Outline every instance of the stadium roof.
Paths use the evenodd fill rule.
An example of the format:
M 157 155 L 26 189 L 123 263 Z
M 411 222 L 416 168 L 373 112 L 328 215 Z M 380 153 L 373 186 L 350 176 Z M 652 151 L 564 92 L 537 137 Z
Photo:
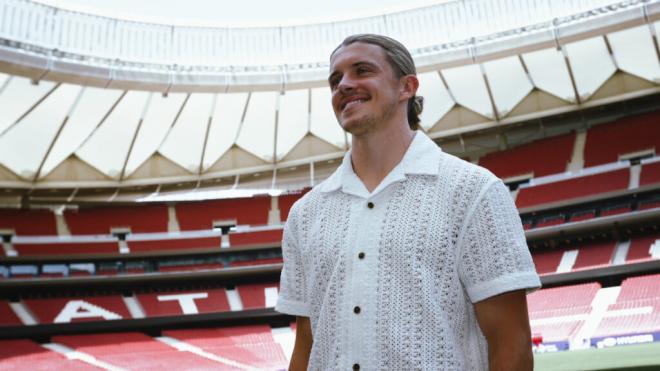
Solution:
M 350 144 L 350 138 L 341 131 L 330 108 L 330 91 L 325 85 L 329 53 L 347 34 L 370 32 L 392 35 L 410 47 L 420 71 L 421 93 L 427 100 L 422 122 L 424 129 L 448 151 L 463 155 L 497 149 L 472 138 L 482 131 L 498 131 L 537 118 L 660 92 L 659 43 L 660 1 L 550 0 L 476 0 L 454 1 L 358 19 L 313 24 L 246 28 L 168 25 L 94 15 L 23 0 L 0 0 L 0 186 L 7 189 L 50 189 L 119 188 L 178 185 L 196 187 L 293 189 L 311 185 L 327 176 Z

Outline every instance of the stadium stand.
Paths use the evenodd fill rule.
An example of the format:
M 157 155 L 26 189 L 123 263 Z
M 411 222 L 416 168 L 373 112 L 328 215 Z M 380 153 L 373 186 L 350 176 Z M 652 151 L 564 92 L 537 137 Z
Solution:
M 652 150 L 660 148 L 660 127 L 657 123 L 660 117 L 660 113 L 656 112 L 622 118 L 610 123 L 593 126 L 588 130 L 584 152 L 584 166 L 589 167 L 619 161 L 619 156 L 639 151 L 648 150 Z M 644 136 L 639 134 L 644 132 Z
M 640 186 L 645 186 L 660 183 L 660 161 L 656 161 L 654 162 L 642 163 L 642 170 L 640 176 Z
M 220 248 L 221 244 L 221 236 L 202 237 L 168 236 L 167 238 L 143 239 L 146 237 L 131 235 L 126 238 L 127 244 L 131 252 L 148 252 L 179 251 L 189 249 L 207 249 Z M 152 238 L 147 235 L 146 238 Z
M 229 263 L 229 267 L 250 266 L 259 265 L 274 264 L 278 264 L 283 263 L 283 259 L 281 258 L 266 258 L 264 259 L 257 259 L 245 260 L 233 261 Z
M 286 221 L 291 208 L 295 202 L 307 193 L 311 188 L 306 188 L 298 192 L 284 194 L 279 196 L 278 203 L 280 211 L 281 220 Z
M 584 284 L 538 290 L 528 296 L 528 308 L 531 324 L 532 334 L 541 334 L 544 343 L 564 343 L 560 348 L 567 349 L 569 338 L 577 332 L 591 310 L 591 303 L 601 286 L 597 283 Z
M 75 235 L 106 234 L 110 234 L 113 228 L 128 228 L 133 233 L 144 233 L 167 232 L 168 218 L 168 213 L 166 205 L 151 205 L 145 206 L 141 206 L 119 207 L 121 206 L 84 208 L 77 210 L 65 210 L 64 214 L 66 221 L 71 233 Z
M 277 244 L 281 242 L 283 229 L 271 229 L 273 230 L 256 231 L 252 232 L 230 233 L 229 236 L 230 246 L 236 246 L 258 244 L 274 243 Z
M 265 225 L 268 221 L 268 213 L 270 209 L 271 200 L 270 196 L 256 196 L 251 198 L 212 200 L 201 202 L 178 203 L 175 208 L 178 220 L 181 230 L 204 230 L 213 229 L 215 221 L 235 221 L 235 225 Z
M 636 262 L 649 260 L 653 259 L 652 248 L 657 242 L 660 238 L 660 234 L 651 235 L 649 236 L 632 238 L 626 259 L 626 262 Z M 656 258 L 660 257 L 660 248 L 656 248 L 658 251 Z
M 539 140 L 516 147 L 508 150 L 489 153 L 479 159 L 479 165 L 491 170 L 497 176 L 504 179 L 512 177 L 530 174 L 537 177 L 561 173 L 565 172 L 571 157 L 575 140 L 575 132 L 570 133 L 549 138 Z
M 271 328 L 266 325 L 246 326 L 209 329 L 175 330 L 164 331 L 163 334 L 200 348 L 207 352 L 259 369 L 287 369 L 288 361 L 281 347 L 273 338 Z
M 0 209 L 0 230 L 13 230 L 15 234 L 20 236 L 51 235 L 57 235 L 55 214 L 51 210 L 35 209 L 31 209 L 27 210 L 23 209 Z
M 224 265 L 221 263 L 202 263 L 198 264 L 187 264 L 165 265 L 160 265 L 158 269 L 159 272 L 179 272 L 194 271 L 215 270 L 224 268 Z
M 537 228 L 553 226 L 563 224 L 565 220 L 565 216 L 563 215 L 556 215 L 558 216 L 553 216 L 547 217 L 537 222 L 536 226 Z
M 555 273 L 556 272 L 564 252 L 563 250 L 559 249 L 548 251 L 542 251 L 536 252 L 532 254 L 532 258 L 535 264 L 537 272 L 542 275 L 547 274 Z
M 16 315 L 10 306 L 8 302 L 4 301 L 0 301 L 0 326 L 11 326 L 22 325 L 22 323 Z
M 600 338 L 611 336 L 637 334 L 646 334 L 660 331 L 660 278 L 660 274 L 642 276 L 629 278 L 623 281 L 616 303 L 609 305 L 608 312 L 599 325 L 593 337 L 595 342 Z
M 625 203 L 627 204 L 618 205 L 606 208 L 600 212 L 600 217 L 616 215 L 626 213 L 632 211 L 632 207 L 629 203 Z
M 279 282 L 273 283 L 259 283 L 238 285 L 237 290 L 241 298 L 244 309 L 253 309 L 274 307 L 277 298 L 277 294 L 279 291 Z
M 0 369 L 5 370 L 25 370 L 23 369 L 50 371 L 51 370 L 74 370 L 78 371 L 93 370 L 99 370 L 95 366 L 87 364 L 77 359 L 69 359 L 63 355 L 48 349 L 30 340 L 23 339 L 17 340 L 0 340 Z
M 82 321 L 91 321 L 108 320 L 132 318 L 121 296 L 117 295 L 104 295 L 106 296 L 51 298 L 24 299 L 24 303 L 35 316 L 39 323 L 45 324 L 52 323 L 68 323 Z
M 554 182 L 521 188 L 516 199 L 516 204 L 518 208 L 523 208 L 556 202 L 563 201 L 610 192 L 627 189 L 629 182 L 629 168 L 622 169 L 589 175 L 580 176 Z
M 613 256 L 616 245 L 616 241 L 607 241 L 605 242 L 595 242 L 583 244 L 579 248 L 577 257 L 573 266 L 573 270 L 582 269 L 590 269 L 609 265 Z
M 229 311 L 230 308 L 225 289 L 206 289 L 195 291 L 172 291 L 153 293 L 140 293 L 135 295 L 144 310 L 146 317 L 204 313 L 209 313 Z
M 106 362 L 111 365 L 127 369 L 156 370 L 163 370 L 170 369 L 175 365 L 184 365 L 188 369 L 210 370 L 219 368 L 222 364 L 190 352 L 179 350 L 142 333 L 127 332 L 125 333 L 57 336 L 53 337 L 53 341 L 90 355 L 101 361 Z
M 588 220 L 595 218 L 596 214 L 595 210 L 585 210 L 587 211 L 582 211 L 576 212 L 572 214 L 569 220 L 569 222 L 577 222 L 581 221 Z
M 30 242 L 22 242 L 19 238 L 12 244 L 19 256 L 44 255 L 79 255 L 90 254 L 113 253 L 119 253 L 118 241 L 114 238 L 108 237 L 101 241 L 96 241 L 92 239 L 87 241 L 81 240 L 70 242 L 66 240 L 59 240 L 43 241 L 38 243 Z M 114 241 L 107 241 L 110 239 L 114 239 Z

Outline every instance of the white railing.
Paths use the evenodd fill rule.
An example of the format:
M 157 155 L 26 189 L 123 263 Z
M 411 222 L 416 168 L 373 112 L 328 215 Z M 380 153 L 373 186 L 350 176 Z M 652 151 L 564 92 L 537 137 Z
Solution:
M 363 32 L 381 33 L 396 37 L 413 50 L 432 46 L 445 48 L 453 43 L 500 34 L 513 30 L 517 33 L 533 31 L 534 27 L 527 26 L 547 24 L 552 21 L 571 22 L 587 17 L 594 17 L 644 3 L 655 2 L 651 0 L 614 1 L 610 0 L 461 0 L 397 13 L 340 22 L 277 27 L 245 28 L 174 26 L 108 18 L 61 9 L 26 0 L 0 0 L 0 38 L 66 53 L 127 62 L 150 63 L 162 65 L 222 67 L 272 66 L 289 65 L 295 68 L 304 68 L 306 64 L 325 63 L 329 52 L 348 34 Z

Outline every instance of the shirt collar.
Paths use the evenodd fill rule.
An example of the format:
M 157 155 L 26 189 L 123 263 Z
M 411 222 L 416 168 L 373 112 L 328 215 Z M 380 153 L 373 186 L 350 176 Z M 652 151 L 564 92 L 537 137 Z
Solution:
M 441 153 L 441 149 L 423 132 L 417 131 L 410 145 L 399 164 L 390 172 L 372 194 L 378 193 L 382 189 L 386 187 L 393 182 L 405 179 L 407 174 L 437 175 Z M 342 163 L 334 173 L 324 182 L 320 186 L 320 192 L 331 192 L 341 188 L 343 192 L 359 195 L 368 194 L 363 184 L 354 172 L 351 161 L 351 151 L 349 150 L 344 156 Z

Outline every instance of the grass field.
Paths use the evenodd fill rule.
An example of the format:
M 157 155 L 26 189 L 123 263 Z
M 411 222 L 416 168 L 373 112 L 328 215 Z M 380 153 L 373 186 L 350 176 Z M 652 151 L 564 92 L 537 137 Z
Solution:
M 660 343 L 656 343 L 649 344 L 631 345 L 600 349 L 592 349 L 577 351 L 569 351 L 554 353 L 535 354 L 535 370 L 540 371 L 617 370 L 643 371 L 660 370 Z

